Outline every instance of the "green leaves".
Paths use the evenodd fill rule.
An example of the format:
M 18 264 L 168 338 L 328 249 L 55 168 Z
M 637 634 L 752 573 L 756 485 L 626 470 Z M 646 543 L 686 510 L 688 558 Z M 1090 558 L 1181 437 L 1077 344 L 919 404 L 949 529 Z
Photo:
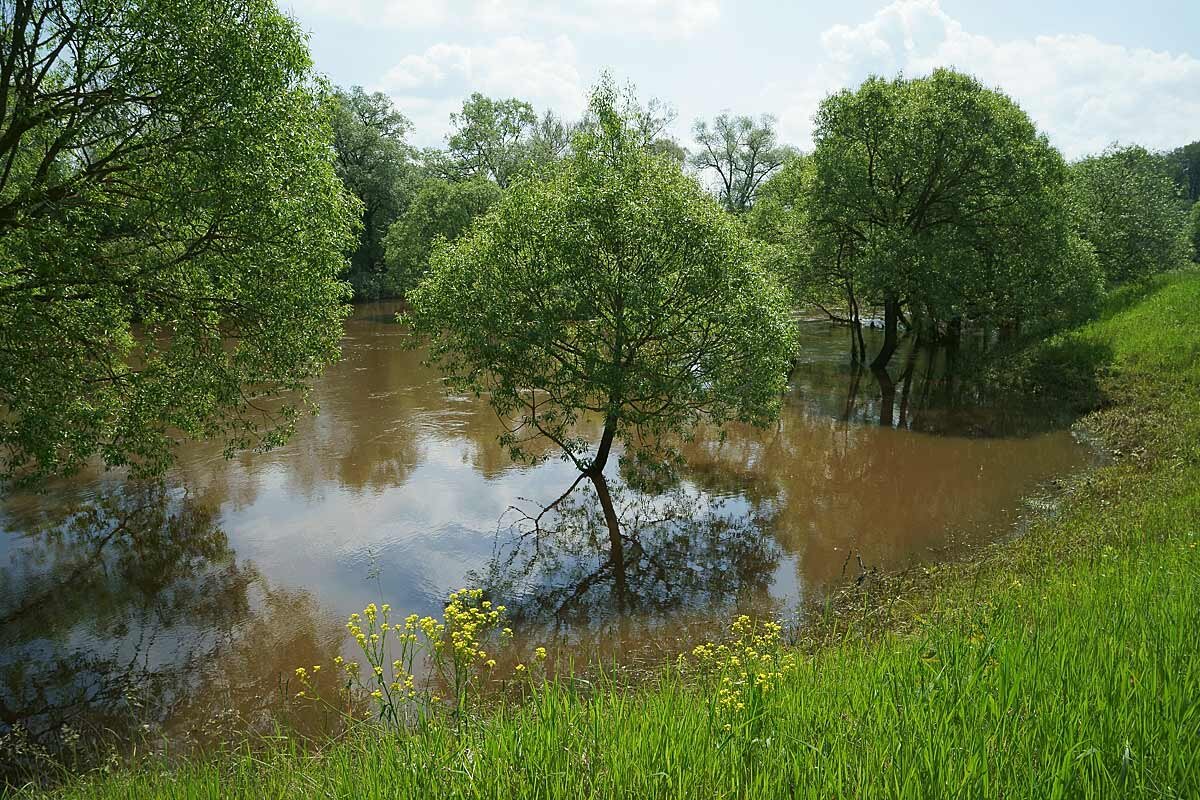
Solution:
M 1095 251 L 1105 279 L 1111 285 L 1138 279 L 1180 265 L 1186 260 L 1185 227 L 1185 209 L 1175 182 L 1170 176 L 1168 160 L 1136 146 L 1123 148 L 1110 148 L 1100 155 L 1084 159 L 1071 165 L 1069 186 L 1075 227 Z
M 416 193 L 405 212 L 388 230 L 384 243 L 389 283 L 402 293 L 411 289 L 426 272 L 434 244 L 440 238 L 450 241 L 457 239 L 469 226 L 474 219 L 488 210 L 501 197 L 501 189 L 489 180 L 479 178 L 458 182 L 452 182 L 436 179 L 427 180 Z
M 571 157 L 545 178 L 517 181 L 462 240 L 435 247 L 429 275 L 410 295 L 412 324 L 431 341 L 433 355 L 459 388 L 486 394 L 497 411 L 512 423 L 507 442 L 517 455 L 526 455 L 522 445 L 533 438 L 548 438 L 582 469 L 589 466 L 588 443 L 574 433 L 582 414 L 595 415 L 633 451 L 668 449 L 670 438 L 688 434 L 701 419 L 766 422 L 776 413 L 795 339 L 785 292 L 762 269 L 759 250 L 745 238 L 737 221 L 727 216 L 674 162 L 646 151 L 630 98 L 621 99 L 611 84 L 602 84 L 592 96 L 591 123 L 576 136 Z
M 393 108 L 390 99 L 382 93 L 366 93 L 358 86 L 348 91 L 337 90 L 332 111 L 336 171 L 348 190 L 361 201 L 361 231 L 357 245 L 352 251 L 348 276 L 357 296 L 373 299 L 392 292 L 381 274 L 384 268 L 384 236 L 389 227 L 403 211 L 408 200 L 408 184 L 415 181 L 416 168 L 412 161 L 412 149 L 403 141 L 412 124 Z
M 313 76 L 301 33 L 266 0 L 229 4 L 19 0 L 17 23 L 3 29 L 1 94 L 6 100 L 0 130 L 0 160 L 15 163 L 0 183 L 0 483 L 70 472 L 92 458 L 147 474 L 164 471 L 177 438 L 218 437 L 232 448 L 278 442 L 304 403 L 305 382 L 337 355 L 346 286 L 336 279 L 353 244 L 354 204 L 344 193 L 330 161 L 329 106 Z M 69 41 L 72 63 L 58 62 L 45 75 L 29 67 L 50 41 Z
M 1003 323 L 1054 310 L 1065 302 L 1064 287 L 1078 288 L 1090 282 L 1062 271 L 1087 266 L 1086 259 L 1072 257 L 1064 198 L 1065 164 L 1020 108 L 1004 95 L 961 73 L 940 69 L 927 78 L 886 80 L 871 77 L 856 91 L 845 90 L 826 99 L 817 116 L 809 210 L 816 258 L 837 261 L 837 269 L 815 268 L 816 274 L 833 274 L 844 284 L 853 283 L 870 304 L 890 303 L 909 308 L 933 326 L 961 318 Z

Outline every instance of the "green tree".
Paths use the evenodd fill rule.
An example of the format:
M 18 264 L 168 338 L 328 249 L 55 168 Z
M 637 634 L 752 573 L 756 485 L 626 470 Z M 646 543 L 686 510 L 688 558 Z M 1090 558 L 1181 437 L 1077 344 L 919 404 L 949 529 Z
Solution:
M 851 235 L 820 227 L 812 212 L 821 199 L 812 192 L 816 167 L 811 158 L 795 154 L 760 187 L 757 200 L 745 217 L 749 233 L 769 246 L 775 271 L 791 289 L 795 300 L 802 304 L 818 308 L 832 320 L 849 324 L 851 334 L 851 352 L 854 363 L 864 362 L 866 356 L 862 325 L 866 302 L 860 291 L 856 241 Z
M 1103 154 L 1084 159 L 1070 166 L 1070 186 L 1075 222 L 1080 234 L 1094 249 L 1107 282 L 1113 284 L 1133 280 L 1176 266 L 1186 259 L 1183 233 L 1186 219 L 1178 188 L 1169 175 L 1163 158 L 1137 146 L 1107 149 Z
M 538 119 L 531 105 L 515 98 L 496 100 L 475 92 L 464 104 L 461 111 L 451 115 L 452 134 L 448 137 L 448 149 L 451 162 L 462 177 L 469 178 L 485 178 L 493 180 L 502 188 L 506 188 L 514 177 L 526 167 L 529 141 L 538 126 Z
M 1200 263 L 1200 203 L 1194 203 L 1190 212 L 1190 237 L 1192 248 L 1192 255 L 1193 261 Z
M 1175 149 L 1167 155 L 1167 164 L 1176 183 L 1182 192 L 1186 201 L 1193 204 L 1200 201 L 1200 141 L 1194 141 L 1187 145 Z
M 738 213 L 745 212 L 753 205 L 758 188 L 766 178 L 783 165 L 792 150 L 778 144 L 774 117 L 764 114 L 757 121 L 748 116 L 732 116 L 728 113 L 721 113 L 711 123 L 700 119 L 694 123 L 693 134 L 698 148 L 691 158 L 692 165 L 700 170 L 715 173 L 718 187 L 718 195 L 727 210 Z
M 862 300 L 883 308 L 885 340 L 872 365 L 885 368 L 896 348 L 901 319 L 925 335 L 956 331 L 964 318 L 1010 324 L 1031 313 L 1051 313 L 1087 283 L 1068 272 L 1083 262 L 1063 255 L 1071 250 L 1064 192 L 1066 165 L 1021 109 L 999 91 L 986 89 L 973 77 L 939 69 L 929 77 L 911 80 L 870 78 L 855 91 L 843 90 L 823 100 L 816 119 L 810 228 L 818 239 L 813 250 L 822 259 L 847 258 Z
M 388 284 L 401 294 L 405 293 L 417 283 L 427 270 L 432 249 L 439 239 L 454 241 L 468 228 L 474 219 L 485 212 L 500 199 L 502 191 L 495 183 L 481 178 L 458 182 L 432 179 L 425 182 L 415 195 L 404 214 L 388 229 L 385 243 Z
M 330 103 L 314 80 L 302 32 L 268 0 L 169 3 L 132 0 L 13 0 L 5 3 L 0 38 L 0 478 L 5 484 L 69 472 L 93 457 L 146 475 L 166 469 L 175 440 L 186 437 L 220 438 L 231 448 L 277 442 L 304 402 L 306 382 L 337 356 L 347 287 L 337 279 L 353 241 L 356 204 L 343 190 L 331 164 Z
M 576 136 L 570 157 L 544 180 L 519 181 L 460 241 L 435 248 L 430 273 L 410 295 L 412 325 L 431 342 L 431 353 L 458 389 L 485 394 L 498 414 L 512 425 L 503 440 L 515 457 L 533 458 L 524 447 L 535 439 L 548 439 L 571 461 L 596 485 L 612 537 L 620 535 L 603 473 L 615 440 L 624 442 L 626 458 L 661 464 L 673 438 L 687 435 L 703 420 L 719 423 L 731 418 L 762 424 L 776 416 L 796 338 L 785 293 L 761 266 L 756 250 L 738 222 L 727 216 L 674 162 L 646 151 L 628 96 L 623 105 L 611 81 L 605 81 L 591 94 L 590 112 L 596 122 Z M 584 414 L 603 418 L 603 432 L 595 449 L 575 431 Z
M 530 134 L 526 148 L 526 169 L 533 171 L 545 170 L 555 164 L 565 156 L 569 149 L 575 126 L 558 117 L 554 112 L 547 110 L 540 119 Z
M 338 90 L 333 124 L 336 171 L 346 186 L 362 203 L 362 227 L 358 243 L 351 256 L 348 278 L 354 289 L 356 297 L 374 299 L 390 293 L 384 279 L 384 234 L 405 208 L 409 188 L 416 180 L 411 149 L 403 139 L 411 127 L 408 120 L 393 107 L 389 98 L 383 93 L 367 93 L 357 85 L 348 91 Z

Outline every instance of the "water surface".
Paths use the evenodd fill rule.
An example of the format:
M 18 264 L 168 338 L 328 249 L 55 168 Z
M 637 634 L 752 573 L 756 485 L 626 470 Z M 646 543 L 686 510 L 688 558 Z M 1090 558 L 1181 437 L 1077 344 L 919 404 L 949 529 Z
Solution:
M 710 635 L 736 608 L 786 616 L 803 603 L 872 569 L 888 570 L 957 556 L 972 546 L 1011 534 L 1028 498 L 1086 462 L 1089 452 L 1052 418 L 992 402 L 945 375 L 945 355 L 897 354 L 891 393 L 847 365 L 847 330 L 816 322 L 803 322 L 803 347 L 780 421 L 766 432 L 737 427 L 687 446 L 689 468 L 664 493 L 640 494 L 624 484 L 615 458 L 610 471 L 627 538 L 615 554 L 585 483 L 538 532 L 528 521 L 576 478 L 573 466 L 554 457 L 534 467 L 513 463 L 496 441 L 503 428 L 482 400 L 452 395 L 392 322 L 394 305 L 359 306 L 347 327 L 342 359 L 313 387 L 320 415 L 302 420 L 288 446 L 226 460 L 216 444 L 188 444 L 163 488 L 127 486 L 117 474 L 85 474 L 35 495 L 12 496 L 0 509 L 0 730 L 21 722 L 35 738 L 54 739 L 64 723 L 92 731 L 166 730 L 203 739 L 268 719 L 287 694 L 286 677 L 296 665 L 326 660 L 343 647 L 344 616 L 372 601 L 388 601 L 399 613 L 438 613 L 448 592 L 464 585 L 482 586 L 511 609 L 521 649 L 544 643 L 564 657 L 657 661 L 687 642 Z

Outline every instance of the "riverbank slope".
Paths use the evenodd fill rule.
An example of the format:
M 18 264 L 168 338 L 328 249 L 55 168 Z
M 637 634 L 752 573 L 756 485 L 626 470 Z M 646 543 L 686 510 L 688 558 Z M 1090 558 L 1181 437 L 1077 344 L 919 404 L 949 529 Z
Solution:
M 879 580 L 866 590 L 848 593 L 816 628 L 820 639 L 792 651 L 795 663 L 744 709 L 717 708 L 714 680 L 671 668 L 656 681 L 633 690 L 601 685 L 544 687 L 526 706 L 499 711 L 457 733 L 447 723 L 405 736 L 367 731 L 308 755 L 292 744 L 167 767 L 153 763 L 83 779 L 63 789 L 60 796 L 87 798 L 295 797 L 532 798 L 617 797 L 1187 797 L 1200 790 L 1200 386 L 1200 272 L 1162 276 L 1147 287 L 1121 291 L 1095 321 L 1030 347 L 1008 359 L 1003 371 L 1021 390 L 1082 409 L 1098 408 L 1079 423 L 1111 455 L 1107 464 L 1074 481 L 1054 513 L 1033 521 L 1021 536 L 971 561 Z

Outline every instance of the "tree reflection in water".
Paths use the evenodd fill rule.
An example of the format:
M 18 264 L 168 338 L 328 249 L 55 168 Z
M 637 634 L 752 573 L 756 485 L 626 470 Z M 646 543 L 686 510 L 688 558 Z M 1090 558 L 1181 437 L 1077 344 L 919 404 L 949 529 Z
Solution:
M 321 621 L 308 594 L 272 590 L 253 567 L 238 561 L 210 511 L 160 485 L 126 486 L 0 541 L 6 563 L 0 573 L 0 753 L 0 780 L 30 776 L 52 759 L 79 767 L 133 741 L 161 744 L 168 735 L 176 743 L 208 742 L 266 724 L 280 706 L 281 674 L 289 674 L 299 660 L 311 663 L 328 659 L 339 648 L 343 632 L 337 623 Z
M 495 556 L 484 569 L 472 574 L 470 582 L 494 597 L 503 597 L 519 637 L 568 647 L 576 662 L 586 662 L 609 652 L 620 652 L 628 662 L 631 648 L 642 648 L 651 660 L 661 662 L 665 648 L 676 648 L 697 637 L 712 636 L 712 617 L 735 607 L 773 614 L 779 610 L 768 593 L 781 551 L 760 520 L 744 503 L 705 495 L 684 484 L 656 497 L 634 491 L 622 482 L 611 488 L 612 505 L 619 520 L 618 535 L 613 535 L 594 486 L 582 482 L 548 513 L 513 509 L 498 531 Z

